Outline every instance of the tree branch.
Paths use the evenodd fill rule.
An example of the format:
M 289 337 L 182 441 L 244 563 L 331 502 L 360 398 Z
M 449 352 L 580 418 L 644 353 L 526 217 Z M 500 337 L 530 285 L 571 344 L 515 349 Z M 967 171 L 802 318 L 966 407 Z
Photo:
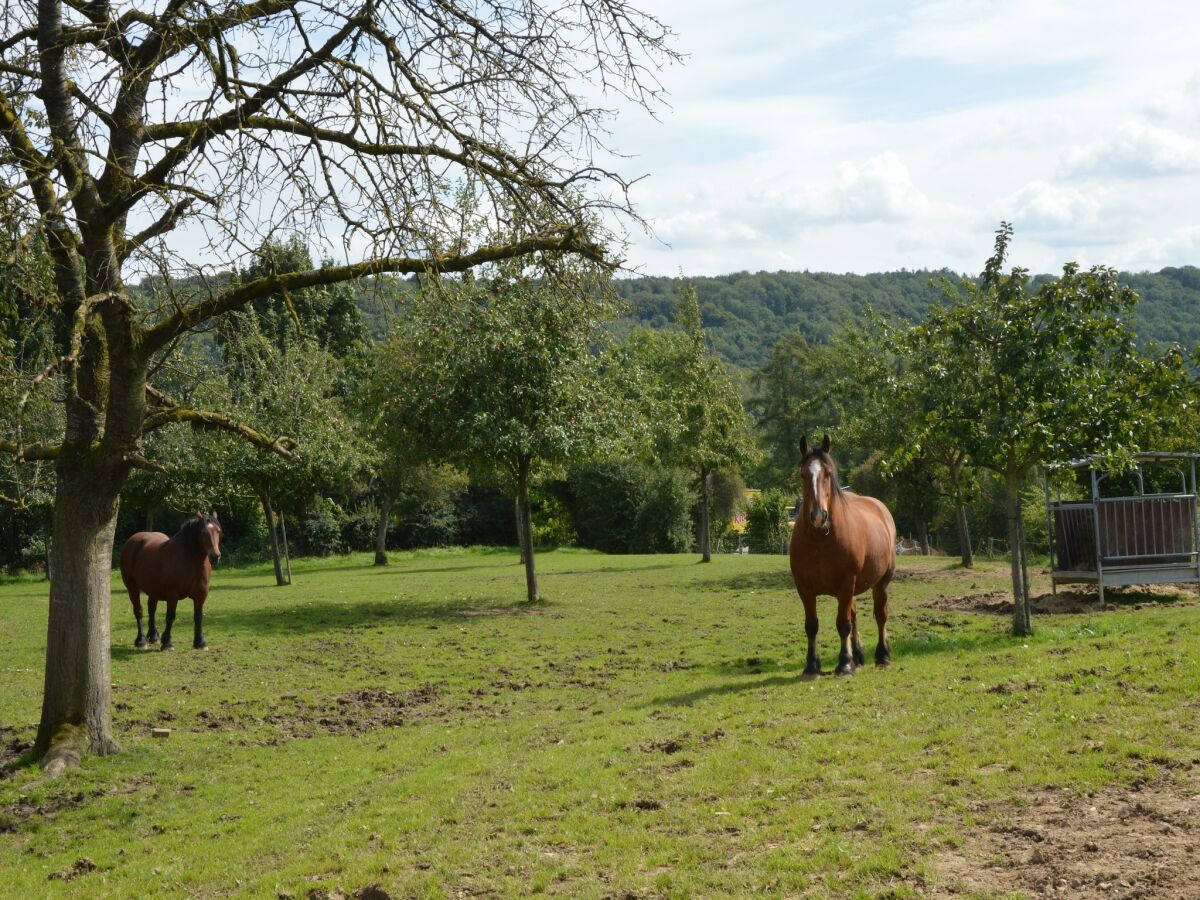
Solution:
M 191 330 L 209 318 L 240 308 L 252 300 L 283 291 L 339 283 L 382 273 L 410 274 L 462 272 L 484 264 L 540 252 L 575 253 L 602 264 L 609 264 L 602 247 L 587 238 L 575 226 L 565 226 L 558 232 L 535 236 L 509 244 L 486 245 L 466 254 L 437 254 L 427 257 L 384 257 L 346 265 L 328 266 L 306 271 L 268 275 L 243 284 L 224 293 L 180 310 L 147 330 L 141 343 L 143 354 L 147 356 L 155 352 L 176 336 Z
M 144 420 L 143 434 L 170 424 L 188 424 L 196 431 L 223 431 L 239 435 L 261 449 L 272 452 L 286 459 L 292 459 L 292 451 L 298 446 L 293 439 L 286 437 L 271 438 L 249 426 L 221 413 L 196 410 L 186 407 L 176 407 L 158 410 L 149 413 Z
M 48 460 L 57 458 L 61 450 L 61 445 L 42 442 L 23 446 L 14 441 L 0 440 L 0 451 L 15 457 L 23 461 Z

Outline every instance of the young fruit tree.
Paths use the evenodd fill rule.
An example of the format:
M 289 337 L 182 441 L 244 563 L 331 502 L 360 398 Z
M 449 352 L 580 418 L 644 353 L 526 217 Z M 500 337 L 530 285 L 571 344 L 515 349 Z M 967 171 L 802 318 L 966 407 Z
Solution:
M 622 0 L 445 0 L 364 0 L 335 5 L 302 0 L 103 0 L 6 3 L 0 34 L 0 193 L 52 261 L 53 294 L 44 311 L 58 337 L 51 381 L 60 392 L 64 424 L 60 438 L 29 443 L 19 422 L 0 441 L 0 451 L 20 461 L 54 459 L 56 472 L 48 636 L 43 705 L 35 748 L 49 771 L 116 748 L 110 716 L 109 575 L 119 494 L 132 468 L 146 463 L 141 438 L 153 429 L 179 423 L 230 430 L 269 451 L 287 454 L 289 445 L 219 412 L 195 409 L 155 392 L 153 372 L 186 334 L 259 298 L 380 273 L 449 272 L 540 250 L 604 257 L 583 223 L 607 211 L 628 212 L 626 182 L 602 166 L 605 113 L 592 99 L 616 96 L 645 105 L 657 103 L 656 67 L 674 57 L 667 28 Z M 347 261 L 249 278 L 180 278 L 188 259 L 205 259 L 205 275 L 242 269 L 247 253 L 280 228 L 341 246 Z M 476 191 L 479 222 L 494 226 L 507 209 L 522 213 L 506 237 L 476 242 L 443 239 L 456 185 L 466 182 Z M 138 306 L 129 295 L 128 280 L 149 272 L 189 287 L 156 306 Z
M 541 476 L 613 451 L 623 444 L 631 419 L 613 385 L 604 348 L 607 325 L 616 313 L 604 275 L 555 259 L 548 265 L 522 266 L 517 260 L 501 266 L 488 281 L 444 279 L 429 285 L 387 345 L 388 370 L 417 373 L 382 416 L 400 430 L 420 422 L 430 446 L 446 459 L 489 474 L 511 492 L 518 512 L 518 529 L 529 603 L 539 601 L 529 491 Z
M 1098 266 L 1085 272 L 1068 263 L 1060 276 L 1031 292 L 1029 274 L 1020 268 L 1003 271 L 1013 231 L 1007 222 L 998 229 L 994 251 L 978 280 L 964 279 L 948 297 L 947 305 L 932 309 L 925 321 L 902 336 L 897 352 L 907 357 L 907 371 L 922 373 L 923 414 L 911 438 L 911 448 L 919 453 L 924 445 L 962 448 L 976 467 L 997 473 L 1006 487 L 1013 601 L 1013 634 L 1032 634 L 1028 557 L 1021 507 L 1020 488 L 1035 466 L 1097 454 L 1115 459 L 1137 449 L 1140 436 L 1164 408 L 1160 400 L 1181 382 L 1175 355 L 1156 360 L 1137 353 L 1128 318 L 1139 298 L 1131 289 L 1120 284 L 1115 270 Z
M 713 474 L 720 471 L 738 472 L 754 463 L 760 456 L 737 384 L 723 362 L 709 352 L 695 290 L 688 284 L 680 291 L 676 320 L 681 330 L 672 332 L 634 332 L 623 351 L 627 363 L 637 374 L 644 413 L 655 424 L 649 452 L 662 464 L 685 470 L 693 476 L 700 493 L 697 543 L 703 562 L 710 562 L 712 546 L 710 516 Z

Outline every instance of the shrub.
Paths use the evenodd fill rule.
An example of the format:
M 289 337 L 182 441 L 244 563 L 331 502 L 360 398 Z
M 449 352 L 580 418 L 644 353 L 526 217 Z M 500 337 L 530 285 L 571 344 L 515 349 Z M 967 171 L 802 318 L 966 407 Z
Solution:
M 747 511 L 747 535 L 749 546 L 753 552 L 766 553 L 785 553 L 789 534 L 787 509 L 789 497 L 781 491 L 772 489 L 763 492 L 757 501 L 750 505 Z
M 678 552 L 689 549 L 693 543 L 691 511 L 695 503 L 694 493 L 683 474 L 653 467 L 629 459 L 594 463 L 572 470 L 567 483 L 567 501 L 581 546 L 614 553 Z
M 346 512 L 341 522 L 341 544 L 350 552 L 374 551 L 379 520 L 379 508 L 373 503 L 366 503 L 351 511 Z
M 313 506 L 300 524 L 297 535 L 300 553 L 297 555 L 327 556 L 343 552 L 341 524 L 344 515 L 336 503 L 327 498 L 321 498 Z

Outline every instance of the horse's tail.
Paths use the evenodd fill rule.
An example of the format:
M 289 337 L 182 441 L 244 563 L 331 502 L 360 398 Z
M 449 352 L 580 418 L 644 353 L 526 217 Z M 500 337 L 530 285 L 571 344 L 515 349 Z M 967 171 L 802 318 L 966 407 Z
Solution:
M 133 591 L 137 589 L 134 578 L 135 565 L 139 554 L 145 542 L 136 535 L 128 539 L 123 546 L 120 553 L 119 566 L 123 582 L 128 590 Z

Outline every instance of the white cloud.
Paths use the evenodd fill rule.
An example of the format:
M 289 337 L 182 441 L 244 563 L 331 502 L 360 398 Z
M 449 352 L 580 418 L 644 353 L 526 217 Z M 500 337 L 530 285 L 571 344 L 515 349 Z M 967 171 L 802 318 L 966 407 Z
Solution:
M 1063 173 L 1072 176 L 1107 175 L 1136 178 L 1183 174 L 1200 172 L 1200 141 L 1171 129 L 1134 121 L 1123 123 L 1115 132 L 1081 146 L 1072 146 L 1066 153 L 1062 167 Z
M 1116 263 L 1127 269 L 1134 270 L 1158 269 L 1166 266 L 1179 265 L 1181 261 L 1200 262 L 1200 225 L 1189 225 L 1160 237 L 1154 237 L 1134 242 L 1123 250 Z
M 1033 181 L 997 205 L 995 218 L 1010 220 L 1018 233 L 1031 232 L 1038 234 L 1064 232 L 1079 234 L 1102 227 L 1104 222 L 1102 192 L 1070 186 L 1059 186 L 1043 181 Z
M 816 177 L 801 180 L 787 174 L 778 162 L 767 162 L 767 169 L 742 192 L 711 184 L 670 197 L 657 197 L 657 202 L 676 206 L 679 210 L 654 222 L 657 235 L 675 248 L 692 248 L 711 243 L 723 246 L 777 242 L 793 237 L 807 228 L 849 223 L 897 223 L 919 218 L 927 213 L 931 202 L 914 184 L 906 166 L 896 154 L 885 151 L 862 162 L 844 161 L 837 168 L 837 175 L 826 181 Z M 792 258 L 785 250 L 778 251 L 782 257 Z

